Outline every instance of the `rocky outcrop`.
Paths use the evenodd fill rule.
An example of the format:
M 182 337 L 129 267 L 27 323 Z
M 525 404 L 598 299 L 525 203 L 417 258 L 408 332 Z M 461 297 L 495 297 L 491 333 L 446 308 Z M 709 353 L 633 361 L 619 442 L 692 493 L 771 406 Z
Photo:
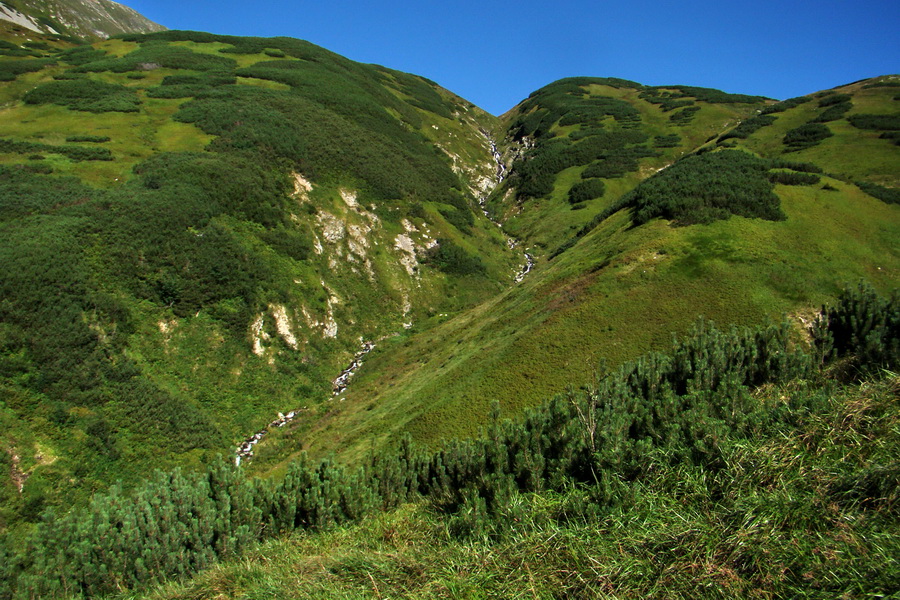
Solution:
M 9 21 L 38 33 L 68 35 L 88 39 L 105 39 L 111 36 L 126 33 L 145 33 L 165 30 L 165 27 L 150 20 L 128 7 L 109 0 L 18 0 L 16 9 L 0 3 L 0 19 Z

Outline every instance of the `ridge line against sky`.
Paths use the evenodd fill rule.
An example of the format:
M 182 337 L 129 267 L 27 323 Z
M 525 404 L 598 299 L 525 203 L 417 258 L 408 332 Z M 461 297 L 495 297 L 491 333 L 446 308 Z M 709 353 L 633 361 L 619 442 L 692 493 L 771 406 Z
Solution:
M 839 1 L 764 0 L 744 2 L 634 0 L 628 4 L 565 0 L 551 3 L 525 0 L 515 3 L 466 0 L 434 4 L 403 1 L 382 4 L 350 0 L 334 0 L 328 3 L 281 0 L 258 0 L 252 3 L 233 0 L 127 0 L 123 3 L 170 29 L 188 29 L 223 34 L 270 37 L 286 36 L 304 39 L 358 62 L 374 63 L 424 76 L 497 116 L 511 108 L 535 90 L 558 79 L 571 76 L 620 77 L 648 85 L 693 85 L 782 99 L 802 95 L 867 78 L 900 72 L 900 2 L 883 0 Z

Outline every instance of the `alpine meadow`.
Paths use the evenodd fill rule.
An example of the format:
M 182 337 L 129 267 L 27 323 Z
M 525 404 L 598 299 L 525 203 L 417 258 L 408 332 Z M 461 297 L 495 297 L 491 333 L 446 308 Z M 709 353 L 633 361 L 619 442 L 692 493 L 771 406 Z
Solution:
M 0 598 L 214 599 L 231 598 L 889 598 L 900 592 L 900 75 L 884 75 L 785 100 L 683 85 L 654 86 L 611 77 L 570 77 L 547 84 L 498 117 L 421 76 L 351 60 L 301 39 L 169 30 L 109 0 L 18 0 L 0 2 Z

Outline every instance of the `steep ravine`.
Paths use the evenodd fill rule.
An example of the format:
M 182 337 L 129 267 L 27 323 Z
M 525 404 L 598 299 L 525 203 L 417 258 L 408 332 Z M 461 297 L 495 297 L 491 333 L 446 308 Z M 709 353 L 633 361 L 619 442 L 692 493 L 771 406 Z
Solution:
M 301 413 L 307 411 L 308 407 L 302 407 L 284 414 L 278 412 L 278 417 L 262 429 L 245 439 L 235 450 L 235 465 L 239 466 L 244 459 L 248 461 L 252 458 L 254 446 L 262 440 L 271 428 L 282 427 L 293 420 Z M 332 382 L 333 396 L 339 396 L 346 390 L 352 377 L 362 364 L 362 359 L 375 348 L 375 343 L 370 341 L 363 341 L 361 350 L 355 354 L 351 362 Z
M 495 219 L 486 208 L 487 199 L 504 180 L 507 174 L 508 169 L 494 140 L 487 131 L 482 129 L 481 132 L 490 145 L 490 153 L 496 165 L 495 176 L 490 186 L 483 189 L 478 197 L 478 202 L 484 216 L 498 227 L 506 236 L 507 244 L 510 249 L 516 248 L 520 242 L 505 232 L 502 223 Z M 525 248 L 523 252 L 524 263 L 514 278 L 515 283 L 520 283 L 535 265 L 534 258 Z
M 494 176 L 487 185 L 483 185 L 478 196 L 478 203 L 485 217 L 497 226 L 505 234 L 507 246 L 511 249 L 516 248 L 520 242 L 503 231 L 503 225 L 492 216 L 486 207 L 487 197 L 504 181 L 508 170 L 502 155 L 493 139 L 486 130 L 480 130 L 490 146 L 490 152 L 496 166 Z M 277 418 L 239 444 L 235 450 L 235 464 L 239 465 L 244 461 L 248 461 L 252 458 L 254 446 L 260 442 L 272 428 L 283 427 L 309 408 L 303 407 L 284 414 L 279 412 Z M 362 340 L 362 345 L 351 361 L 332 382 L 333 398 L 345 393 L 353 376 L 362 365 L 362 359 L 375 348 L 375 342 Z M 531 272 L 535 263 L 533 255 L 528 252 L 526 247 L 523 251 L 524 262 L 519 271 L 514 277 L 514 282 L 519 283 Z

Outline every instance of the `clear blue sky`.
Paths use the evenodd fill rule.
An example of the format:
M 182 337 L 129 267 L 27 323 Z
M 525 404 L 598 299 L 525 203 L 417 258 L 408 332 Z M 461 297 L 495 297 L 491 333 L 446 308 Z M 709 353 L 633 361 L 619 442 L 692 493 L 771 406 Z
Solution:
M 580 75 L 621 77 L 649 85 L 686 84 L 785 99 L 869 77 L 900 72 L 900 0 L 761 0 L 754 2 L 633 0 L 616 2 L 573 0 L 500 2 L 467 0 L 432 2 L 336 0 L 299 1 L 281 0 L 125 0 L 125 4 L 171 29 L 189 29 L 236 35 L 289 36 L 304 39 L 360 62 L 375 63 L 425 76 L 496 115 L 503 113 L 538 88 L 560 78 Z

